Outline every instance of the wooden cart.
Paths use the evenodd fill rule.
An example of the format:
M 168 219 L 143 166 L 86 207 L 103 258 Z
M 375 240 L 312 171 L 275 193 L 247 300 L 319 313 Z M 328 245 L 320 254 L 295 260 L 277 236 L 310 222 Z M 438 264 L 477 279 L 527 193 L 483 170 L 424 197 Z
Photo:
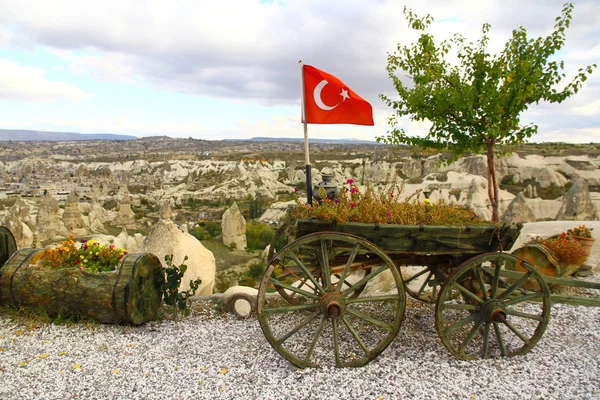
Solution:
M 521 355 L 530 351 L 543 335 L 549 321 L 551 302 L 600 305 L 598 299 L 551 295 L 548 284 L 571 284 L 600 289 L 600 284 L 556 278 L 543 277 L 529 261 L 505 252 L 511 248 L 519 234 L 521 226 L 468 226 L 464 227 L 385 225 L 362 223 L 344 223 L 316 220 L 299 220 L 294 223 L 294 240 L 271 256 L 259 288 L 257 310 L 261 328 L 270 345 L 290 362 L 299 367 L 333 366 L 340 367 L 364 365 L 378 356 L 394 339 L 400 328 L 406 304 L 406 294 L 421 301 L 435 303 L 435 326 L 443 345 L 460 360 Z

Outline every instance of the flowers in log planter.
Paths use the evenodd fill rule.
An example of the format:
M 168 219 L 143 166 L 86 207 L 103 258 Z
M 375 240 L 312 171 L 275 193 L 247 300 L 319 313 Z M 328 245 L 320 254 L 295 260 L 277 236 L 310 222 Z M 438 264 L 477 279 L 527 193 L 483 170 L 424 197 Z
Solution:
M 434 204 L 428 199 L 421 201 L 417 200 L 420 190 L 402 200 L 400 198 L 404 186 L 392 185 L 377 191 L 367 185 L 365 192 L 361 192 L 352 179 L 348 179 L 337 198 L 329 199 L 324 192 L 320 195 L 321 200 L 310 205 L 302 203 L 296 197 L 297 208 L 293 211 L 292 216 L 299 219 L 309 219 L 336 220 L 340 222 L 357 222 L 387 224 L 416 225 L 433 225 L 456 226 L 491 224 L 491 222 L 482 220 L 469 208 L 441 201 Z
M 72 235 L 66 240 L 61 242 L 60 246 L 48 249 L 42 261 L 42 266 L 49 269 L 57 269 L 76 268 L 93 272 L 114 271 L 121 260 L 127 253 L 124 248 L 118 248 L 113 245 L 102 245 L 95 240 L 81 240 L 77 246 Z
M 548 248 L 553 254 L 558 262 L 563 265 L 581 265 L 587 260 L 588 255 L 584 246 L 567 233 L 564 232 L 557 236 L 546 238 L 534 238 L 527 244 L 541 244 Z
M 589 228 L 585 225 L 581 225 L 579 226 L 568 230 L 566 234 L 577 237 L 592 238 L 592 233 L 590 232 L 594 229 L 593 228 Z

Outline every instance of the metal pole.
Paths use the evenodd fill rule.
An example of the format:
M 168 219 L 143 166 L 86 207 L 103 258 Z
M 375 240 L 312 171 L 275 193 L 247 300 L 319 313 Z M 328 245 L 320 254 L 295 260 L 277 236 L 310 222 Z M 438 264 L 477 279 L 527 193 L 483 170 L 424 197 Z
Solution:
M 309 156 L 309 148 L 307 128 L 307 123 L 305 113 L 306 102 L 305 95 L 305 87 L 303 65 L 303 63 L 300 59 L 299 63 L 301 71 L 302 93 L 302 118 L 304 133 L 304 147 L 305 155 L 306 177 L 307 203 L 312 206 L 312 189 L 311 168 Z

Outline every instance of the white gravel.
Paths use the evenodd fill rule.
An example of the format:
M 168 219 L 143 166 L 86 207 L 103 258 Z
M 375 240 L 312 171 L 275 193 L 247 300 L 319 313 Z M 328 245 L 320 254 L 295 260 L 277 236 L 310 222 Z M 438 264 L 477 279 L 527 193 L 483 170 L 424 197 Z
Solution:
M 529 355 L 514 358 L 467 362 L 455 360 L 440 343 L 434 328 L 433 306 L 409 302 L 400 333 L 390 347 L 378 358 L 366 366 L 352 369 L 296 369 L 274 351 L 266 341 L 255 318 L 240 320 L 217 312 L 207 303 L 204 309 L 179 322 L 166 321 L 149 323 L 139 327 L 100 325 L 92 326 L 78 325 L 62 326 L 48 325 L 30 331 L 6 319 L 0 321 L 0 399 L 305 399 L 600 399 L 600 308 L 553 305 L 551 323 L 541 341 Z

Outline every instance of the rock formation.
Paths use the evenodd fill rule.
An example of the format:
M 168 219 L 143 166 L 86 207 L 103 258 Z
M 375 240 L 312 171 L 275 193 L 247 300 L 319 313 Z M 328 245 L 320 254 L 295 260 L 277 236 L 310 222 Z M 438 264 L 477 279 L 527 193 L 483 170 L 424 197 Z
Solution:
M 120 201 L 118 204 L 118 212 L 116 216 L 111 223 L 114 226 L 125 228 L 133 229 L 136 227 L 135 214 L 131 208 L 130 201 L 130 196 L 126 186 L 124 186 L 124 190 L 121 188 L 120 193 L 122 196 Z
M 246 222 L 239 209 L 238 205 L 234 202 L 232 206 L 227 210 L 225 212 L 222 217 L 222 227 L 223 243 L 227 246 L 235 245 L 235 249 L 242 250 L 247 247 L 247 242 L 245 234 L 246 232 Z
M 165 200 L 167 201 L 164 201 L 160 209 L 159 214 L 161 219 L 170 220 L 174 219 L 173 218 L 173 212 L 171 206 L 171 204 L 169 200 Z
M 563 198 L 563 203 L 556 217 L 557 220 L 598 220 L 598 212 L 595 206 L 592 202 L 587 181 L 582 178 L 578 178 Z
M 10 230 L 15 238 L 16 243 L 18 248 L 25 247 L 33 247 L 38 245 L 38 238 L 35 232 L 35 226 L 29 214 L 29 206 L 19 197 L 15 203 L 4 216 L 0 224 Z
M 88 233 L 86 227 L 82 214 L 79 208 L 79 196 L 73 192 L 68 197 L 65 206 L 65 210 L 62 216 L 63 223 L 69 233 L 76 235 L 83 235 Z
M 40 202 L 36 219 L 36 225 L 40 242 L 42 242 L 68 236 L 68 232 L 59 215 L 59 206 L 57 201 L 51 196 L 48 194 L 43 196 Z
M 502 222 L 507 223 L 530 222 L 536 222 L 536 217 L 532 209 L 528 206 L 526 196 L 525 198 L 524 192 L 520 192 L 513 200 L 509 205 L 501 217 Z
M 189 289 L 189 281 L 199 278 L 203 281 L 196 294 L 199 295 L 211 295 L 214 289 L 216 265 L 214 255 L 202 245 L 194 236 L 183 232 L 171 221 L 160 219 L 152 229 L 140 247 L 140 251 L 152 253 L 156 255 L 161 261 L 165 267 L 164 256 L 173 254 L 173 264 L 179 265 L 183 262 L 185 255 L 189 258 L 184 262 L 188 266 L 181 283 L 180 290 L 184 291 Z

